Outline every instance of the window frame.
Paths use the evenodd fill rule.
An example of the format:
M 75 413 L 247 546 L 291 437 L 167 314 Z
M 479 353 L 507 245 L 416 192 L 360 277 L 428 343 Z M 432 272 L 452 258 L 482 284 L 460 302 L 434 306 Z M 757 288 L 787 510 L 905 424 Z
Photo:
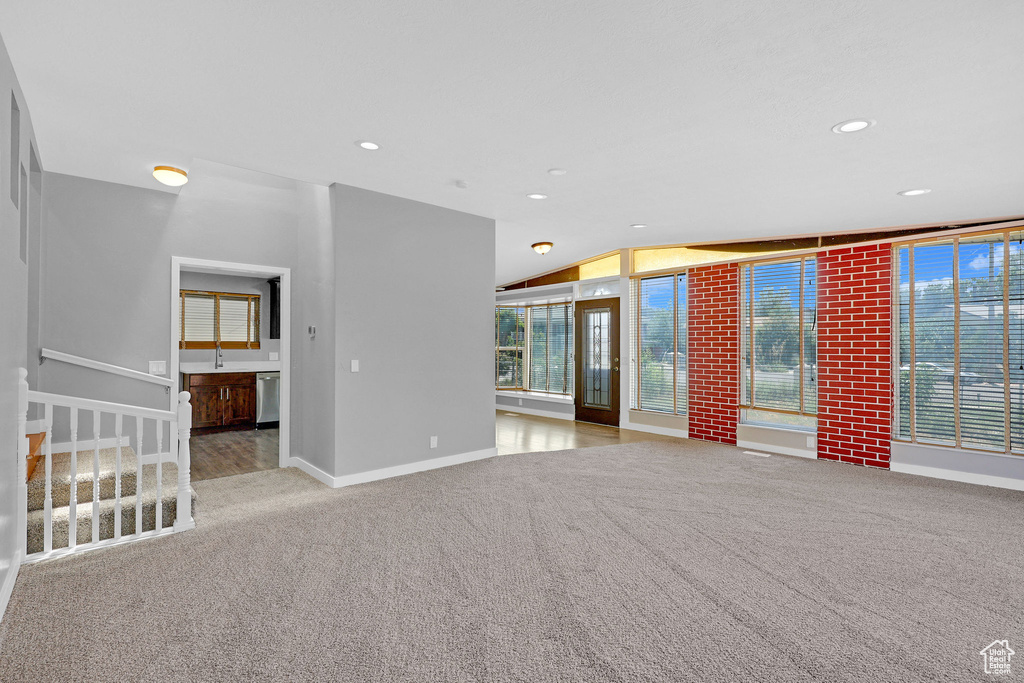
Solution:
M 891 244 L 893 289 L 892 296 L 892 321 L 893 413 L 891 429 L 893 441 L 931 447 L 947 448 L 1001 456 L 1024 457 L 1024 447 L 1014 451 L 1012 423 L 1013 411 L 1010 358 L 1011 334 L 1011 303 L 1012 291 L 1010 274 L 1012 258 L 1011 241 L 1024 235 L 1024 227 L 1019 226 L 1000 230 L 947 233 L 908 240 L 895 241 Z M 962 365 L 961 352 L 961 302 L 960 245 L 962 238 L 967 240 L 1002 235 L 1002 328 L 1003 432 L 1004 448 L 985 448 L 963 444 L 961 386 Z M 916 405 L 917 401 L 916 365 L 926 362 L 917 359 L 916 331 L 915 246 L 949 241 L 952 246 L 954 312 L 953 335 L 953 402 L 954 435 L 953 443 L 919 439 L 917 434 Z M 900 251 L 903 247 L 908 249 L 908 402 L 909 438 L 901 436 L 901 294 Z M 1024 251 L 1018 250 L 1018 263 L 1024 262 Z
M 775 413 L 817 419 L 817 399 L 814 410 L 807 410 L 806 391 L 806 352 L 805 329 L 807 261 L 814 260 L 814 300 L 815 322 L 811 324 L 817 326 L 818 294 L 817 260 L 820 254 L 812 253 L 797 256 L 789 255 L 773 258 L 743 262 L 739 264 L 739 303 L 740 313 L 739 328 L 740 346 L 738 371 L 739 375 L 740 399 L 738 407 L 742 411 L 754 411 L 760 413 Z M 754 330 L 755 326 L 754 267 L 766 265 L 792 263 L 800 262 L 798 300 L 798 309 L 799 381 L 799 410 L 760 406 L 756 403 L 756 347 Z M 744 388 L 746 380 L 745 372 L 746 352 L 744 341 L 750 345 L 750 396 L 745 396 Z M 744 301 L 746 295 L 745 268 L 749 268 L 750 294 L 749 301 Z M 812 378 L 817 393 L 817 334 L 815 334 L 816 363 Z M 742 329 L 745 315 L 749 326 L 747 330 Z M 753 421 L 749 424 L 762 424 L 762 421 Z M 796 425 L 784 425 L 789 429 Z
M 208 349 L 217 348 L 218 342 L 221 349 L 237 349 L 260 350 L 260 314 L 261 294 L 180 289 L 179 294 L 179 350 Z M 184 340 L 185 314 L 185 298 L 189 295 L 208 297 L 214 297 L 214 340 L 188 341 Z M 221 341 L 220 318 L 220 301 L 222 297 L 233 299 L 248 299 L 248 308 L 246 328 L 247 332 L 247 341 Z
M 523 391 L 564 396 L 573 396 L 574 360 L 574 303 L 569 301 L 527 305 L 524 320 L 525 332 L 523 366 Z M 564 322 L 566 331 L 564 348 L 565 358 L 565 367 L 563 375 L 563 391 L 551 390 L 550 355 L 549 336 L 545 342 L 545 383 L 546 389 L 532 388 L 532 349 L 533 315 L 537 309 L 545 309 L 549 312 L 552 307 L 564 307 L 566 314 Z M 548 322 L 547 330 L 550 330 L 550 324 L 553 320 L 549 315 L 545 315 Z
M 526 368 L 526 340 L 528 329 L 526 306 L 516 305 L 507 305 L 495 304 L 495 311 L 496 318 L 495 325 L 495 388 L 499 391 L 524 391 Z M 519 363 L 520 370 L 515 386 L 500 386 L 498 381 L 499 375 L 499 359 L 502 351 L 516 351 L 520 354 Z M 503 346 L 499 345 L 498 333 L 500 329 L 500 309 L 510 309 L 516 311 L 516 330 L 518 343 L 513 346 Z M 522 319 L 523 327 L 521 336 L 519 325 L 519 313 L 522 309 Z M 514 370 L 512 378 L 516 379 L 516 374 Z

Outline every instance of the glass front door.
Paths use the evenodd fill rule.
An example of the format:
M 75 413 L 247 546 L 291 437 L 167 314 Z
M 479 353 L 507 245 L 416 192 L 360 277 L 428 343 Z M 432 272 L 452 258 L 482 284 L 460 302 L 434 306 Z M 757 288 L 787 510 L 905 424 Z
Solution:
M 617 426 L 619 422 L 619 298 L 576 302 L 576 399 L 576 420 Z

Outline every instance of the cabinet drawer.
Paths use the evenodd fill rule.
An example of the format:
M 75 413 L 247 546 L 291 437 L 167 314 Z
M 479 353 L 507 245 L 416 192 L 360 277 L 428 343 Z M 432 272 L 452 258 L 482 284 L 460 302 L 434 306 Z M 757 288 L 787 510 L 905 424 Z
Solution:
M 194 374 L 188 375 L 188 387 L 209 386 L 246 386 L 250 385 L 255 386 L 255 373 L 246 373 L 224 373 Z

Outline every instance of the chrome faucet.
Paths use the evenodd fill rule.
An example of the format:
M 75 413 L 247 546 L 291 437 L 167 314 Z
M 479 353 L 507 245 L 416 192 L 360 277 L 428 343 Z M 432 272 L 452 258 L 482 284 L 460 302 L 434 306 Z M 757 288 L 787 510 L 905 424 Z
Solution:
M 221 346 L 219 341 L 216 342 L 215 365 L 215 369 L 223 368 L 223 354 Z

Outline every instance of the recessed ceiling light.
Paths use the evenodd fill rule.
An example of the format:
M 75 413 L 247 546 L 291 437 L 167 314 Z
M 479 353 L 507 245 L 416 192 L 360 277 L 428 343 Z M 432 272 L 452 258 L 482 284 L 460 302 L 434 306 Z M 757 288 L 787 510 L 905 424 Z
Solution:
M 380 146 L 376 143 L 370 141 L 360 140 L 362 141 L 357 141 L 357 145 L 363 149 L 372 151 L 380 149 Z
M 555 176 L 562 176 L 567 173 L 566 169 L 558 168 L 552 168 L 548 170 L 548 174 Z
M 832 131 L 836 133 L 848 133 L 859 132 L 875 125 L 875 121 L 868 119 L 854 119 L 839 123 L 832 127 Z
M 544 255 L 553 247 L 553 243 L 549 242 L 540 242 L 530 245 L 538 254 Z
M 186 171 L 175 167 L 167 166 L 155 166 L 153 172 L 153 177 L 163 184 L 174 187 L 178 187 L 186 184 L 188 180 Z
M 638 223 L 636 224 L 632 224 L 630 227 L 639 229 L 648 227 L 647 224 Z
M 926 194 L 932 191 L 929 189 L 912 189 L 898 192 L 897 194 L 901 196 L 916 196 Z
M 529 199 L 540 200 L 547 199 L 548 195 L 540 193 L 533 193 L 526 195 Z

